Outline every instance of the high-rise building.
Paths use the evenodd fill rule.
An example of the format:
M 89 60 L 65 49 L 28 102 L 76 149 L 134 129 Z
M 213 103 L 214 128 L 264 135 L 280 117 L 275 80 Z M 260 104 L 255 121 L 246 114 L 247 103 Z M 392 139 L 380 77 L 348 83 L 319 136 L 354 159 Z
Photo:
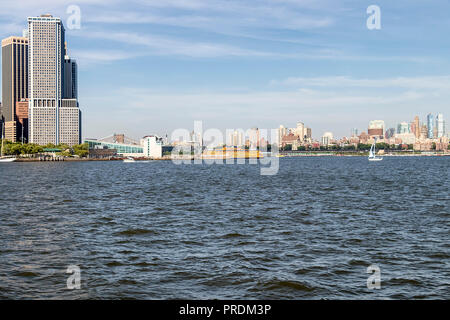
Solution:
M 397 129 L 397 134 L 401 134 L 410 133 L 410 125 L 406 122 L 402 122 L 398 124 Z
M 16 108 L 18 102 L 28 97 L 28 39 L 23 37 L 16 37 L 12 36 L 2 40 L 2 117 L 5 123 L 5 138 L 13 142 L 22 140 L 21 131 L 16 130 L 19 128 Z
M 427 137 L 431 139 L 434 138 L 434 118 L 432 114 L 431 113 L 427 115 L 427 124 L 428 132 Z
M 295 131 L 295 135 L 296 135 L 301 138 L 299 139 L 302 141 L 304 140 L 305 132 L 305 128 L 304 123 L 300 122 L 297 122 L 296 130 Z
M 381 139 L 383 139 L 384 136 L 384 132 L 385 124 L 383 120 L 373 120 L 369 122 L 368 131 L 368 135 L 373 137 L 377 137 Z
M 419 117 L 417 116 L 415 116 L 414 121 L 414 130 L 413 134 L 414 133 L 417 139 L 418 138 L 420 137 L 420 124 Z
M 358 135 L 358 129 L 357 128 L 353 128 L 351 131 L 351 137 L 357 137 Z
M 436 117 L 437 139 L 445 136 L 445 123 L 444 118 L 442 113 L 439 113 Z
M 76 63 L 74 68 L 69 58 L 66 64 L 65 31 L 61 19 L 50 15 L 42 15 L 38 17 L 28 17 L 29 55 L 29 87 L 29 142 L 44 145 L 50 143 L 56 144 L 65 143 L 71 145 L 81 143 L 81 115 L 77 100 L 77 92 L 73 90 L 74 82 L 70 79 L 75 79 L 76 88 Z M 64 77 L 66 73 L 70 74 L 68 78 Z
M 78 88 L 77 69 L 77 65 L 76 60 L 70 58 L 68 54 L 67 43 L 65 43 L 65 47 L 64 68 L 64 99 L 78 99 Z
M 395 134 L 395 130 L 394 128 L 390 128 L 386 130 L 385 134 L 385 138 L 388 139 L 392 138 Z
M 288 135 L 288 131 L 287 128 L 282 125 L 281 124 L 278 130 L 278 145 L 280 149 L 282 146 L 282 140 L 284 136 Z
M 321 142 L 322 145 L 326 146 L 330 145 L 333 139 L 333 134 L 330 132 L 325 132 L 322 137 Z
M 420 139 L 426 139 L 428 134 L 428 129 L 426 124 L 424 124 L 421 126 Z

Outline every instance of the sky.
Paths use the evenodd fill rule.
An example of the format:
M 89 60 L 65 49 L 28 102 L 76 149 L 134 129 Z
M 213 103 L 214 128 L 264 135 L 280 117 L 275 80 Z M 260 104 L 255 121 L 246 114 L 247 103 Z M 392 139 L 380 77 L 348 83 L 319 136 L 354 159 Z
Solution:
M 48 13 L 61 18 L 65 24 L 69 53 L 79 64 L 79 100 L 83 115 L 83 138 L 102 138 L 119 132 L 136 139 L 149 134 L 170 135 L 177 127 L 192 130 L 196 120 L 203 121 L 203 128 L 234 129 L 293 127 L 300 121 L 312 129 L 313 137 L 318 138 L 326 131 L 331 131 L 336 137 L 349 136 L 352 128 L 367 131 L 368 121 L 378 119 L 385 120 L 387 127 L 394 127 L 401 121 L 412 121 L 417 114 L 423 122 L 427 114 L 442 112 L 447 122 L 450 115 L 450 37 L 449 0 L 251 0 L 134 0 L 128 1 L 106 0 L 1 0 L 0 5 L 0 38 L 22 34 L 27 17 Z M 378 5 L 381 11 L 381 30 L 368 30 L 366 22 L 369 16 L 366 9 L 371 5 Z M 80 10 L 80 28 L 70 28 L 72 16 L 69 5 L 76 5 Z

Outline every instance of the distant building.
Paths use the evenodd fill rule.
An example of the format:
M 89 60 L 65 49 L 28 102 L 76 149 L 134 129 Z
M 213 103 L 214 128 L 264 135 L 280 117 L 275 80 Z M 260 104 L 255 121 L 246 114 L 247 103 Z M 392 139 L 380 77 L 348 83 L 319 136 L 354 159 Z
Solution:
M 351 137 L 357 137 L 358 135 L 358 129 L 357 128 L 353 128 L 351 131 Z
M 242 147 L 244 144 L 244 140 L 245 132 L 244 134 L 243 130 L 235 130 L 232 132 L 230 132 L 228 137 L 227 138 L 227 144 L 228 146 L 237 147 Z
M 403 144 L 413 144 L 417 141 L 416 140 L 415 134 L 406 132 L 407 133 L 398 133 L 393 136 L 397 139 L 400 139 Z
M 288 129 L 282 125 L 281 124 L 278 130 L 278 145 L 280 149 L 282 146 L 282 141 L 283 137 L 287 135 L 288 133 Z
M 305 138 L 305 128 L 304 123 L 300 122 L 297 122 L 297 125 L 295 131 L 295 135 L 297 135 L 300 139 L 302 142 Z
M 417 139 L 418 138 L 420 137 L 420 124 L 419 117 L 417 116 L 415 116 L 414 121 L 414 130 L 413 134 L 414 133 Z
M 326 146 L 330 145 L 333 139 L 333 134 L 330 132 L 325 132 L 322 137 L 321 140 L 321 144 L 325 146 Z
M 385 124 L 383 120 L 373 120 L 369 122 L 368 131 L 368 135 L 372 137 L 376 137 L 383 140 L 384 136 Z
M 402 122 L 398 124 L 397 129 L 397 134 L 403 134 L 410 133 L 410 124 L 409 124 L 406 122 Z
M 388 130 L 387 128 L 385 135 L 385 139 L 389 139 L 393 137 L 395 134 L 395 129 L 393 128 L 389 128 Z
M 144 157 L 153 158 L 161 158 L 162 156 L 162 151 L 163 139 L 157 136 L 147 136 L 142 139 L 141 140 L 141 144 L 143 147 L 143 153 Z
M 24 99 L 28 98 L 28 69 L 29 64 L 28 57 L 28 39 L 23 37 L 15 37 L 13 36 L 2 40 L 2 116 L 5 123 L 5 138 L 13 142 L 22 140 L 21 131 L 17 132 L 17 129 L 22 127 L 16 123 L 18 122 L 16 108 L 18 102 Z
M 290 134 L 283 136 L 282 141 L 281 148 L 284 148 L 289 145 L 292 147 L 292 150 L 297 150 L 301 143 L 300 137 L 292 133 L 288 133 Z
M 445 123 L 444 118 L 442 113 L 439 113 L 436 118 L 437 137 L 438 138 L 444 137 L 445 135 Z
M 428 135 L 428 129 L 426 124 L 424 124 L 421 126 L 420 133 L 420 139 L 426 139 Z
M 432 114 L 431 113 L 427 115 L 427 124 L 428 132 L 427 136 L 429 139 L 433 139 L 434 137 L 434 118 Z

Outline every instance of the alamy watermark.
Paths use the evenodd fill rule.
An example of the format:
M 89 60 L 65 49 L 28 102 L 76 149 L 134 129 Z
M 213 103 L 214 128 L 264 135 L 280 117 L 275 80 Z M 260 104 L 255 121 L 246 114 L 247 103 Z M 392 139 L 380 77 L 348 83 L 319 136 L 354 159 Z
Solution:
M 371 30 L 380 30 L 381 28 L 381 10 L 379 6 L 377 5 L 371 5 L 367 8 L 366 12 L 370 15 L 367 19 L 366 24 L 368 29 Z
M 81 270 L 78 266 L 74 265 L 70 265 L 67 269 L 66 273 L 71 274 L 68 278 L 66 283 L 67 285 L 67 289 L 71 290 L 76 289 L 81 289 Z
M 66 13 L 69 15 L 66 22 L 66 27 L 70 30 L 77 30 L 81 29 L 81 10 L 79 6 L 77 5 L 71 5 L 66 9 Z
M 367 268 L 367 273 L 372 274 L 368 277 L 367 282 L 367 288 L 370 289 L 381 289 L 381 270 L 379 266 L 374 264 Z

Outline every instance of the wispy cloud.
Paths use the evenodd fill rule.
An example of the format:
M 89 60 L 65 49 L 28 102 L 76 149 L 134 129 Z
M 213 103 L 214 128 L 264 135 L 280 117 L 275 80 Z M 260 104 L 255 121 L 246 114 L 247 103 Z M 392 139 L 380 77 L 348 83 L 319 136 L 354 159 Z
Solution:
M 303 87 L 341 88 L 346 87 L 375 88 L 397 88 L 420 89 L 439 89 L 450 90 L 450 76 L 433 76 L 411 77 L 400 77 L 376 79 L 360 78 L 356 78 L 345 76 L 330 76 L 326 77 L 291 77 L 281 80 L 272 80 L 270 85 L 274 86 Z

